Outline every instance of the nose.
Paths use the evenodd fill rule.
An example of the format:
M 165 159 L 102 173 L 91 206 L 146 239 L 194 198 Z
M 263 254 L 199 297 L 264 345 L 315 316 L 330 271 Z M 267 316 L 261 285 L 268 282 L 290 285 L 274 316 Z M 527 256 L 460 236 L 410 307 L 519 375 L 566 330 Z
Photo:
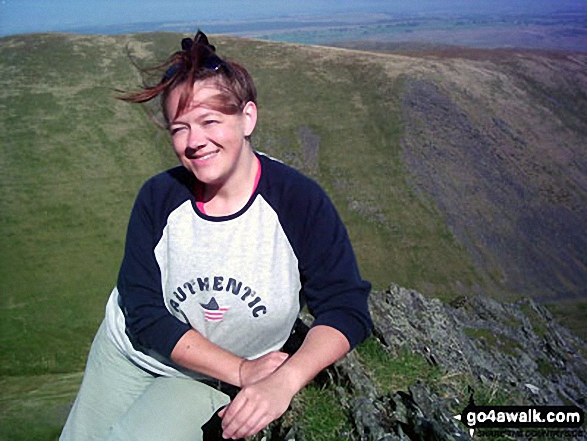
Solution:
M 198 149 L 193 148 L 188 146 L 189 147 L 186 147 L 184 154 L 188 159 L 192 159 L 195 158 L 196 154 L 196 153 Z
M 202 130 L 200 130 L 196 127 L 191 127 L 189 131 L 189 135 L 188 135 L 186 152 L 191 149 L 195 152 L 206 146 L 207 140 Z

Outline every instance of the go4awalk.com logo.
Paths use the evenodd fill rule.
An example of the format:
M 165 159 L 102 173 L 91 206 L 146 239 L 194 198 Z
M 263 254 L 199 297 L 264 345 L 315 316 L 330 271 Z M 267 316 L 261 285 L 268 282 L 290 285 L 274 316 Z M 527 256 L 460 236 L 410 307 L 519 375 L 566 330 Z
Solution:
M 481 428 L 504 429 L 580 429 L 584 423 L 584 411 L 576 406 L 494 406 L 488 405 L 476 406 L 472 397 L 469 403 L 460 415 L 454 416 L 469 428 L 470 435 L 473 436 L 476 429 Z

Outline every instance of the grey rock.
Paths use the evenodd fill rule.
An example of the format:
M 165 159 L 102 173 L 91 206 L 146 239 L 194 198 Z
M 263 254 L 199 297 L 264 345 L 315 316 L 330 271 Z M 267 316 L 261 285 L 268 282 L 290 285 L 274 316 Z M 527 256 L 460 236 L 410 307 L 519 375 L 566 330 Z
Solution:
M 422 356 L 448 378 L 468 378 L 479 386 L 518 400 L 504 404 L 552 405 L 573 404 L 585 410 L 587 393 L 587 361 L 584 354 L 585 344 L 555 321 L 547 309 L 528 298 L 509 305 L 484 297 L 463 297 L 446 304 L 436 299 L 428 299 L 417 292 L 392 284 L 387 291 L 371 293 L 370 304 L 374 325 L 374 336 L 391 355 L 407 350 Z M 467 404 L 458 400 L 455 387 L 464 387 L 447 382 L 431 385 L 418 380 L 407 389 L 384 394 L 378 390 L 360 356 L 354 351 L 328 369 L 314 381 L 334 389 L 353 426 L 353 432 L 346 438 L 359 441 L 471 440 L 467 427 L 455 419 L 455 410 L 462 411 Z M 298 426 L 287 427 L 277 420 L 263 433 L 266 441 L 289 439 L 312 440 L 311 434 L 305 434 Z M 311 320 L 307 315 L 303 320 L 310 324 Z

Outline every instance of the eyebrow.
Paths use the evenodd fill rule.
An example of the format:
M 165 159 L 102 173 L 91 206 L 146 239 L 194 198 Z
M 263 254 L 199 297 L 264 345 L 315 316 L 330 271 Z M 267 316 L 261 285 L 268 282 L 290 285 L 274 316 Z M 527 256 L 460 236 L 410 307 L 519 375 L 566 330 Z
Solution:
M 202 114 L 197 116 L 195 119 L 199 121 L 207 118 L 211 116 L 217 117 L 217 116 L 222 114 L 223 113 L 212 109 L 208 109 L 208 111 Z M 172 121 L 170 121 L 169 126 L 172 126 L 177 124 L 182 125 L 187 125 L 188 123 L 184 121 L 181 120 L 180 116 L 179 118 Z
M 221 92 L 218 92 L 208 97 L 202 101 L 194 102 L 193 97 L 187 105 L 185 105 L 180 116 L 178 113 L 179 107 L 175 112 L 176 118 L 180 118 L 182 114 L 183 115 L 190 112 L 198 107 L 202 107 L 207 109 L 211 112 L 215 112 L 225 114 L 227 113 L 219 109 L 222 108 L 226 105 L 227 96 Z M 169 122 L 169 127 L 174 123 L 181 122 L 176 119 Z

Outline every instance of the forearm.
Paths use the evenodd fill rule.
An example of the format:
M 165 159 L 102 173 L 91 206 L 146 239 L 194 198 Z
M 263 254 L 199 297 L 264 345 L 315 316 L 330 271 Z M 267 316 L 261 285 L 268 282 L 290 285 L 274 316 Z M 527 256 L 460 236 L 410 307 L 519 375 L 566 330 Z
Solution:
M 341 332 L 331 327 L 319 325 L 310 329 L 302 345 L 273 375 L 283 376 L 294 387 L 296 392 L 300 390 L 314 378 L 318 373 L 344 356 L 350 349 L 349 342 Z
M 236 386 L 240 386 L 240 380 L 239 369 L 243 359 L 221 348 L 207 339 L 198 332 L 194 330 L 190 330 L 183 335 L 174 348 L 171 354 L 171 360 L 181 366 Z

